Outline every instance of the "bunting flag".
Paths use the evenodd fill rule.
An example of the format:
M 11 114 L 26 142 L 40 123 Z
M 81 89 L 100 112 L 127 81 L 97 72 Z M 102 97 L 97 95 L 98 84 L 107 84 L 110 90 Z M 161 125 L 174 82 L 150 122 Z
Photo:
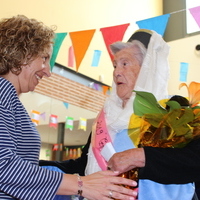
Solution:
M 55 63 L 55 61 L 57 57 L 60 47 L 63 41 L 67 34 L 68 33 L 56 33 L 55 36 L 52 55 L 50 62 L 51 71 L 52 71 Z
M 77 157 L 80 157 L 82 152 L 80 147 L 79 149 L 78 147 L 77 152 Z
M 68 109 L 69 104 L 67 102 L 63 102 L 64 106 Z
M 58 122 L 58 116 L 56 115 L 51 115 L 53 114 L 50 115 L 49 126 L 52 127 L 57 128 Z
M 166 14 L 164 15 L 163 15 L 147 19 L 139 21 L 136 22 L 136 23 L 140 29 L 147 29 L 156 31 L 156 32 L 162 36 L 164 35 L 168 22 L 170 15 L 171 14 Z
M 189 65 L 188 63 L 182 62 L 180 64 L 180 81 L 183 82 L 187 82 L 187 76 Z
M 78 129 L 82 129 L 82 130 L 86 131 L 87 125 L 87 119 L 83 118 L 80 118 L 79 122 L 79 126 Z
M 45 122 L 46 118 L 46 113 L 44 112 L 40 114 L 40 116 Z
M 70 67 L 74 67 L 74 53 L 73 46 L 70 46 L 68 52 L 68 66 Z
M 113 60 L 113 56 L 110 51 L 110 47 L 109 49 L 110 44 L 111 44 L 118 41 L 122 41 L 124 34 L 127 28 L 130 24 L 129 23 L 127 24 L 120 25 L 109 27 L 101 28 L 100 30 L 102 33 L 105 44 L 111 59 L 112 60 Z
M 32 109 L 31 114 L 32 114 L 31 119 L 33 123 L 37 126 L 39 123 L 40 116 L 40 112 L 33 110 Z
M 66 157 L 68 157 L 69 153 L 69 148 L 65 147 L 66 154 L 65 152 Z
M 61 142 L 59 145 L 59 150 L 62 151 L 63 151 L 63 144 Z
M 99 62 L 102 51 L 98 50 L 94 50 L 94 53 L 92 62 L 91 66 L 93 67 L 97 67 L 99 64 Z
M 50 150 L 48 150 L 50 149 L 46 150 L 46 157 L 50 157 Z
M 73 150 L 71 148 L 69 151 L 69 157 L 72 158 L 73 156 Z
M 200 28 L 200 6 L 197 7 L 191 8 L 189 10 L 194 19 Z
M 90 82 L 89 85 L 90 88 L 93 88 L 94 82 Z
M 59 144 L 54 144 L 53 147 L 53 151 L 58 151 L 59 147 Z
M 103 94 L 106 95 L 107 92 L 109 87 L 104 85 L 102 85 L 103 90 Z
M 82 60 L 83 59 L 86 52 L 88 48 L 95 31 L 97 30 L 93 29 L 91 30 L 82 31 L 74 32 L 70 32 L 70 37 L 72 41 L 74 52 L 76 63 L 76 69 L 78 72 L 78 69 Z
M 70 129 L 72 131 L 74 127 L 73 122 L 74 118 L 70 117 L 66 117 L 65 126 L 66 129 Z
M 99 91 L 97 90 L 99 90 L 99 85 L 96 83 L 93 84 L 95 90 Z
M 76 158 L 77 156 L 77 150 L 75 149 L 73 149 L 73 158 Z

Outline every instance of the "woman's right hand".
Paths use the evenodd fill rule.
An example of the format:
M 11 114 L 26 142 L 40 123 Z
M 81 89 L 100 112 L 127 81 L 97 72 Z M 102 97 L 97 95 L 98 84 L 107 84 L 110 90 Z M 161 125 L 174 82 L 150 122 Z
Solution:
M 94 173 L 90 175 L 81 177 L 83 183 L 82 190 L 82 195 L 86 198 L 92 200 L 109 200 L 112 198 L 122 200 L 135 200 L 137 195 L 137 189 L 133 190 L 132 189 L 128 189 L 119 185 L 128 185 L 133 187 L 137 186 L 137 182 L 127 179 L 121 177 L 117 177 L 119 174 L 119 172 L 114 172 L 109 170 L 107 171 L 102 171 Z

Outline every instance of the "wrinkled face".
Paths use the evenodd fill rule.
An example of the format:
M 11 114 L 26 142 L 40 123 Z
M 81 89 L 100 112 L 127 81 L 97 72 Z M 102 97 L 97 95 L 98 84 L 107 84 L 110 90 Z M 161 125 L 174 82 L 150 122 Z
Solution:
M 129 48 L 126 48 L 121 50 L 114 55 L 113 66 L 114 66 L 113 77 L 114 81 L 116 85 L 117 95 L 122 99 L 124 103 L 131 97 L 132 91 L 134 88 L 138 75 L 140 71 L 140 67 L 139 62 L 134 55 L 134 54 L 138 52 L 134 52 L 134 50 Z
M 44 78 L 43 77 L 43 76 L 50 77 L 50 60 L 52 53 L 52 47 L 49 47 L 45 53 L 35 59 L 29 64 L 22 67 L 22 71 L 21 72 L 18 76 L 19 84 L 19 89 L 18 93 L 23 93 L 31 91 L 33 91 L 38 84 L 40 79 Z

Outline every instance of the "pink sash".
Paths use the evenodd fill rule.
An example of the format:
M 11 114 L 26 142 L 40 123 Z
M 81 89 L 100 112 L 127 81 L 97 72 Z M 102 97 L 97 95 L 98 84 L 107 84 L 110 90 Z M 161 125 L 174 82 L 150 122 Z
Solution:
M 104 147 L 106 143 L 111 142 L 112 142 L 106 126 L 105 118 L 105 114 L 103 110 L 104 109 L 102 109 L 99 114 L 94 123 L 92 129 L 92 137 L 91 141 L 92 145 L 92 149 L 95 157 L 98 163 L 102 170 L 106 170 L 107 168 L 107 163 L 106 161 L 101 154 L 101 151 L 103 147 Z

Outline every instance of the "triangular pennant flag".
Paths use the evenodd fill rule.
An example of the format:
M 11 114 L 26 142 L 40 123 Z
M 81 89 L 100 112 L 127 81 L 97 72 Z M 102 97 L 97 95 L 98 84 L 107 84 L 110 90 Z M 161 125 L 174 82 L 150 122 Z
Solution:
M 59 144 L 54 144 L 53 147 L 53 151 L 58 151 Z
M 93 88 L 94 82 L 90 82 L 89 85 L 90 88 Z
M 67 102 L 63 102 L 64 106 L 68 109 L 69 104 Z
M 109 46 L 113 43 L 118 41 L 122 41 L 124 34 L 126 30 L 129 25 L 129 23 L 127 24 L 120 25 L 109 27 L 101 28 L 100 30 L 102 33 L 106 47 L 110 56 L 111 60 L 113 59 L 113 55 L 111 54 Z
M 32 109 L 31 114 L 32 114 L 31 119 L 33 123 L 37 126 L 39 123 L 40 116 L 40 112 L 33 110 Z
M 64 39 L 67 34 L 68 33 L 56 33 L 55 36 L 53 48 L 53 51 L 52 56 L 50 62 L 51 72 L 53 68 L 54 67 L 55 61 L 57 57 L 60 47 Z
M 200 27 L 200 6 L 196 6 L 198 7 L 190 8 L 189 10 L 191 14 L 195 20 L 199 27 Z
M 99 84 L 95 83 L 93 85 L 95 90 L 99 91 L 98 90 L 99 88 Z
M 79 126 L 78 129 L 84 129 L 82 130 L 86 131 L 87 125 L 87 119 L 83 118 L 80 118 L 79 122 Z
M 95 31 L 95 29 L 91 29 L 93 30 L 80 31 L 76 32 L 70 32 L 70 37 L 72 41 L 74 52 L 76 63 L 76 69 L 78 72 L 78 69 L 82 60 L 83 59 L 88 48 Z
M 46 117 L 46 113 L 44 112 L 40 114 L 40 116 L 45 122 Z
M 156 31 L 156 32 L 162 36 L 164 35 L 166 28 L 170 15 L 171 14 L 166 14 L 164 15 L 163 15 L 147 19 L 139 21 L 136 22 L 136 23 L 140 29 L 147 29 Z
M 103 94 L 106 95 L 107 92 L 109 87 L 104 85 L 102 86 L 103 90 Z
M 72 117 L 66 117 L 65 127 L 67 130 L 67 128 L 71 130 L 72 131 L 74 127 L 73 122 L 74 118 Z
M 70 46 L 68 52 L 68 67 L 74 67 L 74 51 L 72 46 Z
M 50 150 L 48 148 L 46 151 L 46 157 L 50 157 Z
M 58 116 L 56 115 L 51 115 L 53 114 L 50 115 L 49 126 L 52 127 L 57 128 L 58 120 Z

